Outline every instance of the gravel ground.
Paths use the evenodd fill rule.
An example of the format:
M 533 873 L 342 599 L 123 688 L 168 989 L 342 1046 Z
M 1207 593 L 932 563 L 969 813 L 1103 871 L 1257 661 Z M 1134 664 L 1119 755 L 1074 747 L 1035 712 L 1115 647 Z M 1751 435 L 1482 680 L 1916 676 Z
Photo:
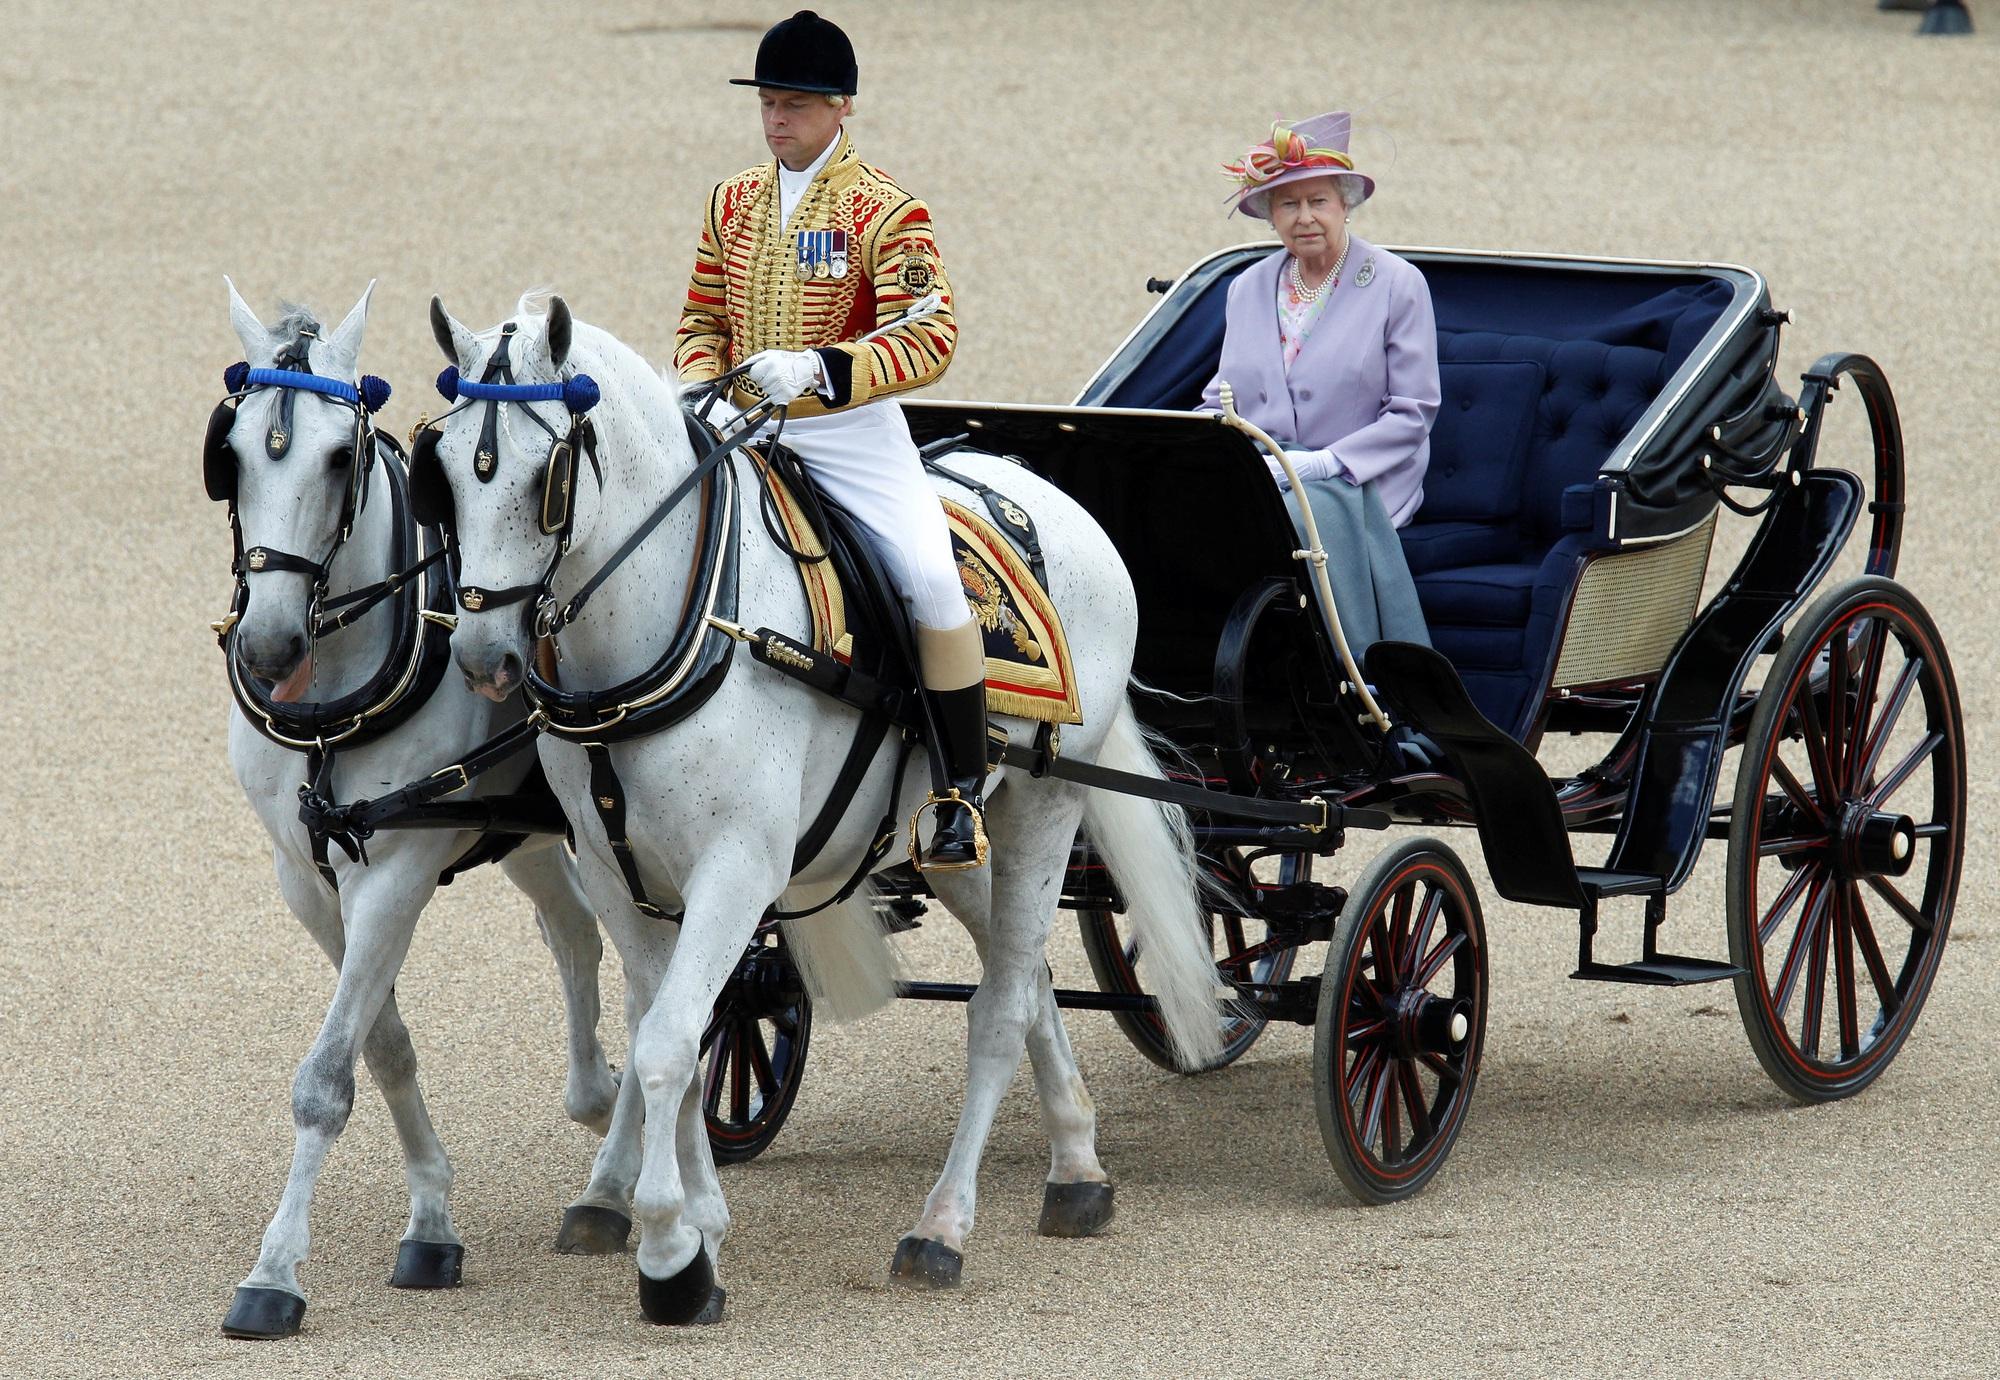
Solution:
M 913 1299 L 885 1288 L 883 1267 L 942 1163 L 963 1078 L 958 1014 L 914 1007 L 821 1035 L 792 1123 L 761 1162 L 724 1172 L 735 1218 L 725 1326 L 672 1334 L 638 1320 L 630 1261 L 557 1258 L 547 1247 L 593 1144 L 562 1118 L 558 990 L 523 901 L 485 873 L 439 895 L 398 986 L 458 1180 L 453 1207 L 470 1249 L 464 1290 L 409 1296 L 384 1287 L 406 1203 L 390 1123 L 368 1088 L 321 1184 L 304 1336 L 265 1347 L 223 1342 L 215 1328 L 275 1202 L 290 1148 L 288 1081 L 322 1014 L 330 977 L 276 897 L 263 839 L 225 763 L 226 693 L 206 626 L 226 598 L 227 529 L 200 492 L 197 447 L 222 366 L 237 357 L 219 276 L 228 271 L 266 314 L 283 294 L 337 315 L 379 275 L 365 366 L 400 383 L 390 422 L 408 426 L 438 365 L 422 311 L 433 290 L 481 324 L 537 283 L 655 357 L 668 350 L 705 188 L 761 154 L 752 96 L 722 82 L 749 69 L 758 31 L 785 11 L 618 0 L 590 7 L 11 3 L 0 67 L 0 399 L 0 595 L 9 683 L 0 711 L 0 1372 L 10 1375 L 754 1375 L 1523 1374 L 1968 1375 L 2000 1372 L 1994 1316 L 1996 1061 L 1982 1005 L 2000 975 L 1989 742 L 1994 709 L 1993 421 L 1982 397 L 1995 351 L 1999 7 L 1973 39 L 1924 40 L 1865 0 L 1536 0 L 1223 6 L 855 3 L 835 10 L 862 52 L 859 147 L 932 201 L 960 297 L 964 347 L 943 393 L 983 399 L 1065 399 L 1148 307 L 1141 285 L 1257 228 L 1222 220 L 1220 164 L 1275 117 L 1351 105 L 1395 140 L 1358 227 L 1376 241 L 1738 261 L 1761 269 L 1791 311 L 1787 372 L 1836 347 L 1875 354 L 1899 388 L 1912 459 L 1905 577 L 1937 613 L 1955 656 L 1972 732 L 1972 837 L 1958 916 L 1931 1006 L 1891 1073 L 1852 1103 L 1796 1109 L 1759 1072 L 1723 988 L 1654 992 L 1569 983 L 1573 933 L 1562 915 L 1491 904 L 1494 1006 L 1476 1109 L 1445 1173 L 1408 1205 L 1367 1211 L 1345 1201 L 1317 1142 L 1306 1029 L 1276 1030 L 1226 1074 L 1183 1081 L 1142 1062 L 1102 1016 L 1071 1021 L 1123 1210 L 1107 1237 L 1063 1243 L 1032 1234 L 1046 1152 L 1025 1078 L 1002 1109 L 961 1293 Z M 1722 955 L 1719 848 L 1674 905 L 1673 943 Z M 969 974 L 965 945 L 935 922 L 906 947 L 929 975 Z M 1859 410 L 1843 402 L 1829 446 L 1860 454 Z M 1059 975 L 1080 977 L 1074 936 L 1061 936 Z

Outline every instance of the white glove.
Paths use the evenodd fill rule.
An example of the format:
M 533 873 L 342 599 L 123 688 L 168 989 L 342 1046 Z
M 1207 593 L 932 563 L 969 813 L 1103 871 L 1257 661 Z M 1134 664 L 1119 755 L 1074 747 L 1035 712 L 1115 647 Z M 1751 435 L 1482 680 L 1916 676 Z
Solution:
M 1326 449 L 1310 450 L 1288 447 L 1284 451 L 1300 479 L 1306 481 L 1322 481 L 1347 477 L 1345 468 L 1333 453 Z M 1267 466 L 1282 491 L 1290 491 L 1290 481 L 1282 465 L 1274 458 L 1267 457 Z
M 821 363 L 816 352 L 771 350 L 758 353 L 746 361 L 748 375 L 774 404 L 785 405 L 818 388 L 823 376 Z

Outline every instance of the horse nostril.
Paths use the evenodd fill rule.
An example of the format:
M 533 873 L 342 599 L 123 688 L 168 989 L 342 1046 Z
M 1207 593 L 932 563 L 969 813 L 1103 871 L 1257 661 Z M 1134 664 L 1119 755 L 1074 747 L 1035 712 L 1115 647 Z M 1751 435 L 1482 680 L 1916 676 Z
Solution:
M 286 652 L 289 659 L 294 663 L 304 656 L 306 648 L 304 634 L 295 633 L 289 639 L 286 645 Z

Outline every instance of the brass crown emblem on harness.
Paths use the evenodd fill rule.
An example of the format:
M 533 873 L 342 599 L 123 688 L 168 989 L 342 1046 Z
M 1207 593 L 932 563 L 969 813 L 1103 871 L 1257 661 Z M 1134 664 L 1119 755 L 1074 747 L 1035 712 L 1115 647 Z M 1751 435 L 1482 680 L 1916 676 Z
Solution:
M 246 555 L 245 559 L 247 567 L 252 571 L 262 571 L 268 562 L 268 554 L 263 548 L 252 548 Z

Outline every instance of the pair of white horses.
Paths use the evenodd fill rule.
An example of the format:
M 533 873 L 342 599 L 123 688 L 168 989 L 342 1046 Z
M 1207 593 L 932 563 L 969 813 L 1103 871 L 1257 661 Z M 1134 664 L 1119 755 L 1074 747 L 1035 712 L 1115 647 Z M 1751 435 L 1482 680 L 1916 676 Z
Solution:
M 880 749 L 846 818 L 804 873 L 789 875 L 796 843 L 828 795 L 859 714 L 747 658 L 738 658 L 716 694 L 679 724 L 612 749 L 629 804 L 626 826 L 649 895 L 680 920 L 649 919 L 636 908 L 597 819 L 584 749 L 546 734 L 537 745 L 547 777 L 575 827 L 575 859 L 550 839 L 531 841 L 503 864 L 531 900 L 565 986 L 569 1034 L 568 1115 L 606 1133 L 587 1184 L 571 1205 L 559 1249 L 619 1251 L 636 1221 L 641 1308 L 657 1323 L 708 1321 L 720 1314 L 719 1262 L 730 1221 L 705 1130 L 697 1068 L 704 1022 L 770 906 L 808 906 L 836 894 L 870 843 L 896 773 L 894 741 Z M 989 867 L 931 878 L 936 897 L 971 931 L 984 971 L 969 1008 L 968 1092 L 944 1169 L 892 1260 L 891 1277 L 911 1285 L 955 1285 L 974 1218 L 977 1169 L 996 1109 L 1027 1050 L 1052 1151 L 1041 1228 L 1050 1235 L 1088 1235 L 1111 1220 L 1111 1187 L 1095 1150 L 1095 1116 L 1056 1009 L 1044 954 L 1073 841 L 1082 827 L 1117 877 L 1136 919 L 1143 973 L 1185 1063 L 1200 1067 L 1218 1054 L 1221 1008 L 1185 817 L 1147 801 L 1000 770 L 988 784 Z M 446 1201 L 452 1175 L 422 1099 L 392 985 L 438 875 L 472 840 L 465 833 L 383 830 L 361 862 L 332 853 L 337 889 L 321 878 L 297 810 L 300 755 L 267 740 L 237 711 L 229 734 L 232 765 L 272 837 L 282 894 L 340 974 L 326 1019 L 292 1086 L 296 1145 L 285 1191 L 224 1330 L 255 1337 L 298 1330 L 313 1185 L 352 1108 L 357 1052 L 382 1088 L 403 1145 L 412 1206 L 394 1283 L 423 1288 L 456 1283 L 462 1249 Z M 677 384 L 611 336 L 529 296 L 512 319 L 511 376 L 520 385 L 594 378 L 597 465 L 577 465 L 574 526 L 552 592 L 567 600 L 695 466 Z M 1072 500 L 1021 468 L 986 457 L 953 462 L 1035 513 L 1051 591 L 1072 643 L 1084 722 L 1064 731 L 1065 755 L 1158 775 L 1126 695 L 1136 632 L 1135 593 L 1110 541 Z M 463 684 L 447 681 L 411 720 L 371 745 L 340 755 L 333 787 L 341 799 L 378 795 L 455 760 L 524 712 L 515 692 L 535 650 L 519 605 L 484 613 L 461 608 L 451 645 Z M 538 581 L 558 551 L 538 520 L 547 432 L 516 411 L 534 407 L 558 436 L 569 422 L 561 403 L 501 403 L 497 465 L 490 481 L 473 478 L 477 414 L 444 421 L 437 452 L 452 493 L 461 587 L 500 589 Z M 321 397 L 297 395 L 287 458 L 267 460 L 262 444 L 281 390 L 265 387 L 242 398 L 231 433 L 243 545 L 322 552 L 337 536 L 352 415 Z M 564 688 L 616 685 L 652 666 L 672 638 L 694 564 L 698 508 L 683 504 L 610 575 L 558 640 Z M 388 605 L 315 642 L 308 575 L 269 569 L 248 574 L 250 599 L 233 636 L 245 667 L 292 699 L 328 700 L 366 679 L 389 645 Z M 894 995 L 892 956 L 867 895 L 787 929 L 819 1011 L 837 1018 L 865 1013 Z M 251 367 L 268 368 L 302 339 L 314 374 L 356 381 L 369 294 L 329 333 L 298 312 L 267 328 L 229 286 L 231 320 Z M 741 525 L 739 621 L 804 635 L 811 623 L 793 561 L 749 520 Z M 329 573 L 334 593 L 390 575 L 387 486 L 375 483 Z M 625 965 L 631 1045 L 622 1081 L 610 1072 L 596 1036 L 600 921 Z M 462 378 L 479 379 L 502 333 L 465 329 L 433 302 L 434 330 Z M 525 764 L 481 778 L 475 792 L 512 789 Z M 921 772 L 904 784 L 903 818 L 922 804 Z M 741 453 L 728 460 L 745 495 L 757 481 Z M 1019 742 L 1033 726 L 1002 720 Z

